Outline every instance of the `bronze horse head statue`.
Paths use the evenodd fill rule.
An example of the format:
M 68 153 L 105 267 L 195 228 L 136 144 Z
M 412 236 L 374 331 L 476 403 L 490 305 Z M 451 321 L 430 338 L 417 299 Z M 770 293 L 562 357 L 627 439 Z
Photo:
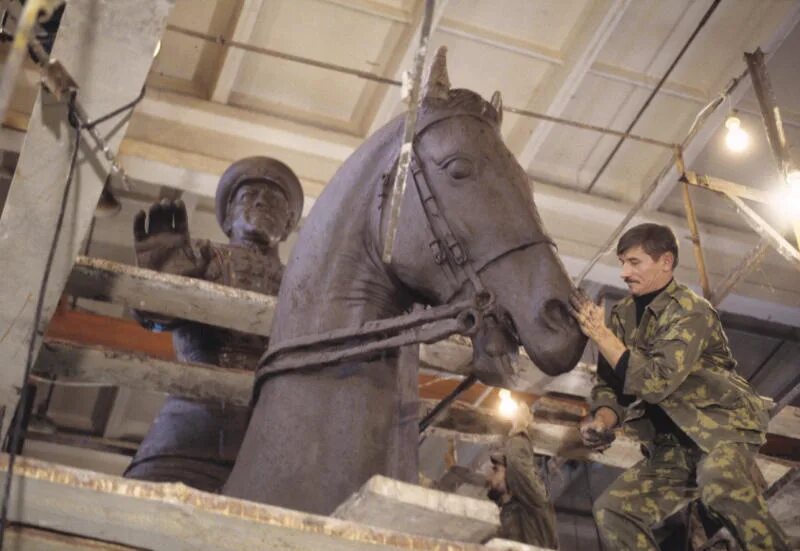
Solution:
M 418 115 L 411 170 L 402 203 L 391 263 L 381 261 L 388 218 L 388 198 L 402 140 L 403 117 L 396 118 L 365 141 L 342 165 L 314 206 L 300 233 L 282 282 L 269 350 L 293 339 L 398 316 L 419 303 L 434 306 L 452 303 L 480 291 L 493 297 L 493 322 L 481 325 L 475 346 L 492 354 L 522 345 L 536 365 L 551 376 L 566 372 L 576 365 L 586 341 L 565 307 L 573 286 L 538 215 L 529 179 L 500 137 L 502 106 L 498 92 L 489 103 L 469 90 L 450 89 L 443 50 L 431 65 Z M 409 481 L 417 481 L 417 427 L 418 415 L 416 369 L 399 361 L 396 354 L 286 371 L 270 370 L 269 352 L 258 372 L 255 408 L 237 462 L 225 489 L 226 494 L 327 515 L 375 473 Z M 482 367 L 483 375 L 491 379 L 491 367 Z

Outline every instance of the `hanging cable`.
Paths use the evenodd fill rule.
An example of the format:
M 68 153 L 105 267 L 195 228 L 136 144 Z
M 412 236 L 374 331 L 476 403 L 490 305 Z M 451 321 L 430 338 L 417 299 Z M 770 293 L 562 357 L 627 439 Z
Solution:
M 718 6 L 721 0 L 714 0 L 712 4 L 708 9 L 687 41 L 683 46 L 678 54 L 652 91 L 631 122 L 625 130 L 626 134 L 630 133 L 649 106 L 654 98 L 694 40 Z M 621 147 L 626 138 L 624 135 L 618 141 L 586 189 L 586 193 L 589 193 L 605 171 Z

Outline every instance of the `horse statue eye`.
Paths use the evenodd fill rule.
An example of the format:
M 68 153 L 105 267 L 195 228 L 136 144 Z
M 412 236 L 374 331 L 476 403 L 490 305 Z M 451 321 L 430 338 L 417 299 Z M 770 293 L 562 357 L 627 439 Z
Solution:
M 456 179 L 462 179 L 470 177 L 473 173 L 473 163 L 468 159 L 462 157 L 458 157 L 453 159 L 446 164 L 445 168 L 451 178 Z

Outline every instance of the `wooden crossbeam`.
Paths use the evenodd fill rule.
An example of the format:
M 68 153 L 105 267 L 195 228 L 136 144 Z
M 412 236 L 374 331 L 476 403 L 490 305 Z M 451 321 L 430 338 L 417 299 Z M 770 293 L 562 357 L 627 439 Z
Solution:
M 196 279 L 156 272 L 110 261 L 79 256 L 68 281 L 66 293 L 75 296 L 116 303 L 125 306 L 255 334 L 269 336 L 276 302 L 276 297 L 233 288 Z M 550 391 L 571 394 L 588 395 L 591 372 L 583 363 L 567 374 L 557 377 L 547 376 L 533 364 L 521 348 L 516 362 L 520 375 L 512 389 L 542 393 Z M 472 357 L 472 350 L 469 338 L 453 337 L 445 341 L 421 347 L 421 367 L 462 375 L 467 373 Z
M 17 458 L 8 510 L 10 521 L 87 538 L 102 537 L 106 542 L 146 549 L 238 550 L 243 549 L 323 549 L 332 551 L 388 549 L 425 550 L 478 551 L 482 546 L 407 534 L 329 517 L 325 517 L 194 490 L 182 484 L 147 483 L 58 465 L 26 458 Z M 7 473 L 8 457 L 3 454 L 0 458 L 0 476 Z
M 36 368 L 37 375 L 54 376 L 65 382 L 91 382 L 125 386 L 138 389 L 156 391 L 202 399 L 223 399 L 233 404 L 246 405 L 250 400 L 253 378 L 252 372 L 194 364 L 185 364 L 154 359 L 140 355 L 58 341 L 48 341 L 42 348 Z M 540 420 L 535 425 L 534 439 L 537 453 L 596 461 L 603 464 L 626 468 L 631 466 L 641 458 L 638 443 L 626 438 L 619 438 L 611 449 L 601 454 L 591 453 L 581 444 L 576 425 Z M 452 435 L 462 440 L 486 443 L 497 441 L 507 434 L 508 425 L 485 409 L 455 406 L 431 428 L 432 434 Z M 778 479 L 791 465 L 760 455 L 760 463 L 768 480 Z M 423 407 L 432 407 L 433 402 L 426 402 Z M 575 408 L 566 404 L 564 408 Z

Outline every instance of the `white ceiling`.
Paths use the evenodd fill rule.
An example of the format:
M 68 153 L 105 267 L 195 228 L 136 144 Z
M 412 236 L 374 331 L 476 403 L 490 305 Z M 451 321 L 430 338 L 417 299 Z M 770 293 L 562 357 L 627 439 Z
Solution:
M 130 262 L 130 214 L 156 196 L 161 185 L 179 188 L 195 207 L 192 224 L 194 235 L 222 239 L 210 213 L 215 180 L 231 160 L 261 153 L 283 159 L 301 176 L 310 205 L 344 159 L 376 128 L 403 110 L 398 87 L 191 37 L 172 29 L 166 32 L 148 80 L 147 97 L 136 109 L 121 149 L 123 163 L 138 183 L 118 218 L 98 221 L 95 251 Z M 470 88 L 488 98 L 495 89 L 503 92 L 504 104 L 624 131 L 713 2 L 709 0 L 438 0 L 430 49 L 446 44 L 452 85 Z M 414 0 L 178 0 L 170 18 L 171 25 L 399 80 L 402 71 L 410 68 L 425 2 Z M 505 113 L 503 131 L 507 143 L 534 180 L 537 203 L 569 269 L 577 274 L 671 157 L 669 149 L 627 140 L 590 193 L 585 192 L 618 138 Z M 786 0 L 738 0 L 721 3 L 632 131 L 668 142 L 681 142 L 700 109 L 745 69 L 742 53 L 760 46 L 771 56 L 769 69 L 791 144 L 800 141 L 800 56 L 799 2 Z M 713 132 L 696 159 L 687 159 L 690 169 L 762 188 L 775 187 L 775 173 L 758 114 L 758 107 L 750 91 L 737 106 L 755 145 L 747 154 L 736 158 L 722 148 L 722 131 Z M 800 325 L 800 285 L 796 269 L 772 252 L 761 267 L 745 280 L 722 308 Z M 758 238 L 717 195 L 697 189 L 694 193 L 712 282 L 720 282 Z M 679 187 L 674 187 L 656 213 L 646 213 L 636 220 L 653 219 L 673 225 L 681 237 L 687 236 Z M 14 110 L 23 117 L 33 106 L 35 75 L 30 72 L 15 99 Z M 607 255 L 588 278 L 605 283 L 617 283 L 614 255 Z M 691 284 L 698 280 L 688 241 L 684 241 L 682 278 Z M 786 224 L 775 212 L 761 210 L 778 227 Z

